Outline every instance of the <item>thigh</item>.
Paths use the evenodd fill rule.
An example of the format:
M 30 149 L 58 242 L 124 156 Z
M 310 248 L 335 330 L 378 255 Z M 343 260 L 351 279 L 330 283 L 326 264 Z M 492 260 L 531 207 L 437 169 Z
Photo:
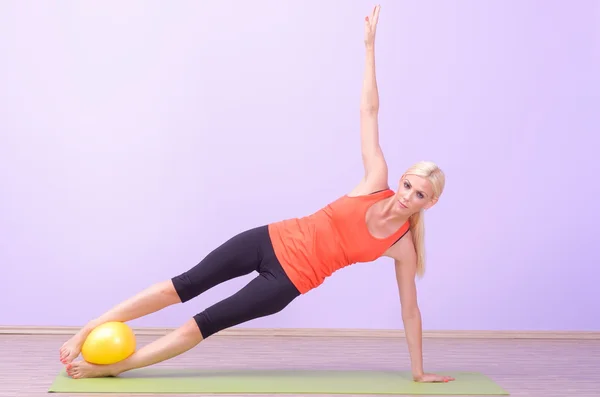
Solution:
M 188 301 L 215 286 L 231 279 L 245 275 L 258 270 L 261 260 L 261 248 L 264 244 L 264 240 L 269 237 L 266 225 L 244 231 L 231 238 L 211 252 L 196 265 L 183 273 L 171 279 L 182 302 Z
M 277 277 L 268 272 L 263 272 L 256 277 L 240 290 L 231 296 L 209 307 L 194 317 L 204 338 L 222 330 L 257 318 L 274 314 L 282 310 L 301 294 L 288 278 Z

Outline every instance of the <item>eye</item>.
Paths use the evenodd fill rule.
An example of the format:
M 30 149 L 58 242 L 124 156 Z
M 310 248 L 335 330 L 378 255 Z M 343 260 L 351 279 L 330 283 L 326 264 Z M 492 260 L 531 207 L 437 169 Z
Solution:
M 424 197 L 424 195 L 420 192 L 418 192 L 417 195 L 420 199 L 423 199 Z
M 404 187 L 408 189 L 409 187 L 410 189 L 410 187 L 409 183 L 405 181 L 404 183 Z

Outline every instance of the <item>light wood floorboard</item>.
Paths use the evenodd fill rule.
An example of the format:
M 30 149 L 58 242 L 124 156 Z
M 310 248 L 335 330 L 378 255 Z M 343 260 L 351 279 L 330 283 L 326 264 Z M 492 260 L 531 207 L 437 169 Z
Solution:
M 461 370 L 482 372 L 498 383 L 515 397 L 600 397 L 600 340 L 468 339 L 433 338 L 424 340 L 424 357 L 427 371 Z M 410 365 L 405 340 L 401 338 L 368 338 L 229 336 L 217 335 L 203 342 L 196 348 L 172 360 L 162 363 L 157 366 L 185 368 L 234 368 L 245 367 L 258 369 L 271 368 L 317 369 L 357 369 L 408 370 Z M 0 397 L 34 397 L 47 395 L 47 390 L 61 367 L 57 351 L 67 335 L 0 335 Z M 140 347 L 158 337 L 142 335 L 137 338 Z M 126 396 L 121 394 L 110 394 L 109 396 Z M 71 394 L 56 394 L 65 397 Z M 82 397 L 86 394 L 72 394 Z M 100 394 L 86 395 L 96 397 Z

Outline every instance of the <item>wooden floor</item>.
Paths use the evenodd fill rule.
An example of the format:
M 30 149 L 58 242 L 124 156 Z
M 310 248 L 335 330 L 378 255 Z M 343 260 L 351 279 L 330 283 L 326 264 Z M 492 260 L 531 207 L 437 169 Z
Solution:
M 600 340 L 574 340 L 440 339 L 434 338 L 424 340 L 424 357 L 427 371 L 457 370 L 481 372 L 490 377 L 515 397 L 600 397 Z M 172 367 L 225 368 L 246 365 L 251 368 L 344 369 L 388 369 L 409 370 L 409 362 L 404 339 L 377 338 L 363 339 L 352 338 L 258 337 L 214 336 L 191 351 L 170 361 L 157 365 Z M 0 335 L 0 397 L 33 397 L 47 395 L 47 389 L 61 368 L 58 358 L 58 349 L 67 336 L 53 335 Z M 140 347 L 157 337 L 139 336 L 138 341 Z

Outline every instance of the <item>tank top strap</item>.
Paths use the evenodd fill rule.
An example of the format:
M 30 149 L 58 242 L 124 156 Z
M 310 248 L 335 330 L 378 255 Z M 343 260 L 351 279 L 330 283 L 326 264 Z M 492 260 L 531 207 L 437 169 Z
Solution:
M 389 236 L 384 238 L 373 238 L 386 246 L 390 246 L 394 244 L 404 236 L 408 232 L 410 228 L 410 224 L 408 219 L 402 226 Z M 364 196 L 359 196 L 368 198 L 369 204 L 363 209 L 366 210 L 372 203 L 392 196 L 396 193 L 392 189 L 388 188 L 376 191 Z
M 350 196 L 348 195 L 345 197 L 353 199 L 358 199 L 370 202 L 375 202 L 380 200 L 386 198 L 393 196 L 395 194 L 394 191 L 389 188 L 388 188 L 380 190 L 369 193 L 356 196 Z
M 372 192 L 366 195 L 367 196 L 372 196 L 381 197 L 381 196 L 385 197 L 389 197 L 393 195 L 394 193 L 394 191 L 388 187 L 388 188 Z
M 410 227 L 410 222 L 407 220 L 397 231 L 386 239 L 390 244 L 390 246 L 394 244 L 399 240 L 409 231 Z

